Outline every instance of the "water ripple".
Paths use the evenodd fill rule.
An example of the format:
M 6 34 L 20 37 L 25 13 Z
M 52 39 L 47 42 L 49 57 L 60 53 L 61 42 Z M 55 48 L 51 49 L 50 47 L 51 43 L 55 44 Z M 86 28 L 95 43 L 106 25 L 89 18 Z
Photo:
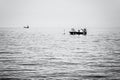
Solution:
M 44 35 L 39 32 L 32 32 L 29 30 L 22 30 L 18 31 L 14 30 L 9 30 L 5 29 L 7 30 L 0 31 L 0 80 L 120 80 L 120 43 L 119 45 L 120 38 L 119 34 L 98 34 L 83 36 L 77 36 L 63 35 L 59 36 L 51 35 L 44 34 Z

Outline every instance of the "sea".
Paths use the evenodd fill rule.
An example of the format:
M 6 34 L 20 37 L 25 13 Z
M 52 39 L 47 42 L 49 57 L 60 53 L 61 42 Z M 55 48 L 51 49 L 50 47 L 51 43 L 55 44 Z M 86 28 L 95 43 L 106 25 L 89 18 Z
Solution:
M 60 33 L 55 34 L 51 34 L 37 30 L 28 29 L 22 28 L 23 29 L 11 28 L 0 28 L 0 80 L 120 80 L 120 32 L 111 32 L 107 31 L 103 32 L 102 31 L 95 33 L 91 34 L 90 31 L 86 36 L 82 35 L 69 35 L 66 31 L 66 34 Z

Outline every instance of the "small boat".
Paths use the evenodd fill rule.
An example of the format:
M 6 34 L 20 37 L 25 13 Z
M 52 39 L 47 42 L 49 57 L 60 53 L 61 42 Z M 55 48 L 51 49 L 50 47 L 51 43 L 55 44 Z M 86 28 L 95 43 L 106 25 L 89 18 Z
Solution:
M 80 29 L 83 31 L 77 30 L 79 31 L 75 31 L 75 29 L 73 27 L 70 32 L 69 30 L 70 35 L 87 35 L 87 31 L 84 27 L 84 29 Z
M 29 28 L 28 24 L 27 26 L 24 26 L 24 28 Z

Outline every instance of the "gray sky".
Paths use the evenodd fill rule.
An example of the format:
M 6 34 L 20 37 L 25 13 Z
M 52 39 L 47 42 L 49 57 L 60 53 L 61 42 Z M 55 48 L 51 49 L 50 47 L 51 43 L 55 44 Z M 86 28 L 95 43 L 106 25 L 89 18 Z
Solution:
M 51 29 L 55 28 L 57 29 L 71 27 L 72 25 L 77 26 L 87 26 L 87 28 L 97 28 L 97 29 L 101 28 L 105 29 L 106 28 L 108 29 L 119 28 L 120 24 L 120 0 L 0 0 L 0 27 L 3 27 L 8 26 L 6 27 L 13 26 L 18 27 L 26 25 L 30 25 L 32 27 L 43 28 Z

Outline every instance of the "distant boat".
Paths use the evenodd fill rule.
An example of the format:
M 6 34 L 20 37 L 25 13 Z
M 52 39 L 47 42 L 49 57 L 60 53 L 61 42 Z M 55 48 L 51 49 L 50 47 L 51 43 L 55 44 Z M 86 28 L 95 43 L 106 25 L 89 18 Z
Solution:
M 29 28 L 28 24 L 27 26 L 24 26 L 24 28 Z
M 75 31 L 75 29 L 73 27 L 70 32 L 69 30 L 70 35 L 86 35 L 87 34 L 87 30 L 84 28 L 85 29 L 80 29 L 83 31 L 77 30 L 79 31 Z

